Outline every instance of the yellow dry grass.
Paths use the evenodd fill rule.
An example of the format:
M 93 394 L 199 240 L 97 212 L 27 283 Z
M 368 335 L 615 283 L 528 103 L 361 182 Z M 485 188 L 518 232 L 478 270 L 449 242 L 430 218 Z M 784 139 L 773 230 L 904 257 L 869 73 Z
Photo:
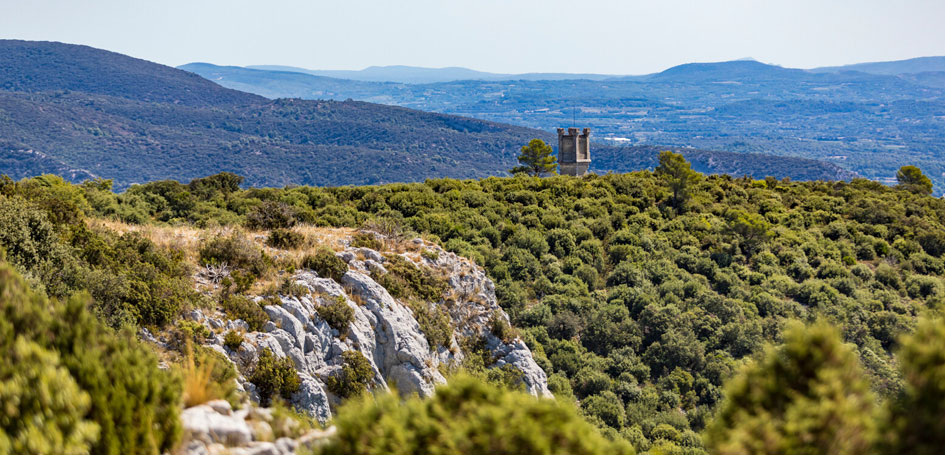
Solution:
M 250 231 L 237 227 L 229 227 L 206 229 L 185 225 L 136 225 L 108 219 L 93 219 L 88 221 L 91 228 L 106 230 L 121 234 L 132 232 L 139 233 L 161 247 L 183 252 L 186 261 L 195 267 L 199 267 L 199 251 L 203 242 L 209 238 L 236 233 L 252 241 L 268 255 L 273 258 L 276 265 L 266 276 L 260 277 L 250 290 L 251 293 L 259 293 L 279 284 L 286 264 L 299 264 L 306 255 L 315 253 L 321 248 L 329 248 L 337 252 L 344 248 L 344 242 L 352 237 L 357 230 L 350 228 L 331 228 L 308 225 L 298 225 L 291 229 L 304 235 L 305 241 L 302 247 L 288 250 L 271 247 L 265 244 L 269 231 Z
M 202 364 L 197 365 L 192 347 L 188 345 L 185 359 L 180 367 L 182 379 L 184 406 L 190 407 L 202 404 L 216 399 L 223 398 L 220 386 L 213 381 L 212 377 L 212 373 L 215 366 L 216 358 L 208 356 Z

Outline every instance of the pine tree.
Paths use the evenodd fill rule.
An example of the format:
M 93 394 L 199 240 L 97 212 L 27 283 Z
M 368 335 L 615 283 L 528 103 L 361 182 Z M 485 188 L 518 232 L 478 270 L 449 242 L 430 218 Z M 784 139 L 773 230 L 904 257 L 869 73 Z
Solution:
M 659 153 L 659 165 L 656 169 L 656 175 L 662 178 L 668 185 L 673 193 L 672 200 L 672 206 L 675 208 L 682 208 L 688 200 L 690 186 L 698 181 L 700 175 L 691 169 L 690 163 L 680 154 L 669 151 L 664 151 Z
M 528 145 L 522 147 L 518 160 L 521 165 L 510 170 L 511 174 L 526 173 L 529 175 L 539 177 L 545 175 L 557 175 L 557 164 L 553 154 L 553 148 L 540 139 L 532 139 Z
M 917 166 L 902 166 L 897 172 L 896 178 L 899 185 L 901 187 L 919 194 L 931 194 L 933 189 L 933 185 L 929 177 L 925 176 Z
M 746 366 L 728 385 L 726 397 L 706 433 L 706 441 L 711 453 L 748 455 L 753 454 L 857 455 L 868 453 L 874 420 L 873 398 L 854 350 L 842 342 L 836 330 L 824 322 L 808 327 L 797 323 L 784 332 L 784 345 L 769 349 L 761 359 Z

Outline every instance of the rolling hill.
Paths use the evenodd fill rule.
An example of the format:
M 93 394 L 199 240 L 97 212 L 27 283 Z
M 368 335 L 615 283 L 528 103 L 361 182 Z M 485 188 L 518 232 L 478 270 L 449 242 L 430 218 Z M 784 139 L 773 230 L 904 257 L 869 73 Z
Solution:
M 369 184 L 422 180 L 435 177 L 478 178 L 503 174 L 514 165 L 519 148 L 531 138 L 554 139 L 549 132 L 488 121 L 357 101 L 274 100 L 226 88 L 185 71 L 83 46 L 44 42 L 0 41 L 3 61 L 0 88 L 0 172 L 18 178 L 51 171 L 74 181 L 97 177 L 114 179 L 117 188 L 158 179 L 187 180 L 227 170 L 245 176 L 248 184 L 274 186 L 303 184 L 322 185 Z M 847 178 L 851 175 L 830 164 L 806 159 L 803 165 L 769 156 L 739 156 L 737 160 L 723 153 L 687 151 L 697 169 L 789 177 L 797 180 Z M 656 150 L 636 147 L 615 148 L 594 144 L 595 172 L 636 170 L 654 163 Z
M 848 65 L 816 68 L 811 70 L 813 72 L 830 73 L 854 71 L 873 74 L 886 75 L 893 75 L 910 74 L 928 72 L 940 72 L 945 71 L 945 56 L 936 56 L 932 57 L 924 57 L 894 61 L 861 63 Z
M 846 170 L 884 182 L 894 181 L 897 168 L 913 163 L 925 170 L 941 192 L 945 185 L 945 74 L 932 72 L 897 75 L 886 75 L 852 71 L 818 73 L 745 60 L 728 62 L 684 64 L 656 74 L 599 80 L 514 80 L 502 81 L 470 80 L 422 84 L 352 81 L 296 73 L 276 72 L 204 64 L 183 66 L 224 86 L 272 97 L 296 97 L 306 99 L 351 99 L 464 116 L 546 130 L 554 126 L 574 123 L 591 127 L 597 139 L 612 139 L 619 144 L 672 146 L 826 160 Z

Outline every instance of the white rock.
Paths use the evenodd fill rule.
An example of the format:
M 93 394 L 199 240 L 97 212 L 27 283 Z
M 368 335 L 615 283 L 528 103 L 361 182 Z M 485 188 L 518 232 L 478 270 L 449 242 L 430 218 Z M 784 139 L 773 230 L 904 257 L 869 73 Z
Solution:
M 323 424 L 330 420 L 331 415 L 328 397 L 322 384 L 309 375 L 301 372 L 299 375 L 301 382 L 299 390 L 291 397 L 291 401 L 300 412 L 303 412 L 316 419 Z
M 220 415 L 213 407 L 205 404 L 185 409 L 180 416 L 183 429 L 192 439 L 196 439 L 206 443 L 220 443 L 228 445 L 242 445 L 252 441 L 252 434 L 250 428 L 243 419 L 235 416 Z

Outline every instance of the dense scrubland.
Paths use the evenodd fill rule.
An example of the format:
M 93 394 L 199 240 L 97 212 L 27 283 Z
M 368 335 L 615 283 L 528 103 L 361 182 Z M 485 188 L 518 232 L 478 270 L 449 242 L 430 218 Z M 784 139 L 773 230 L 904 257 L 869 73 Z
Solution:
M 555 403 L 527 397 L 501 381 L 457 379 L 431 400 L 411 399 L 401 407 L 393 397 L 355 399 L 338 414 L 339 435 L 327 453 L 495 453 L 789 453 L 936 453 L 945 434 L 945 327 L 939 318 L 945 299 L 945 201 L 928 196 L 930 188 L 911 170 L 898 188 L 860 179 L 849 182 L 797 182 L 697 175 L 679 156 L 670 156 L 656 172 L 543 178 L 521 176 L 478 180 L 435 179 L 423 183 L 349 187 L 241 188 L 242 178 L 227 172 L 189 182 L 157 181 L 115 193 L 104 179 L 72 185 L 53 175 L 0 183 L 0 240 L 7 264 L 0 275 L 0 348 L 9 358 L 30 359 L 0 366 L 0 396 L 31 404 L 0 416 L 0 453 L 100 453 L 158 453 L 175 445 L 179 431 L 174 416 L 190 392 L 187 365 L 212 364 L 211 355 L 189 347 L 197 334 L 179 316 L 186 309 L 218 305 L 251 321 L 259 307 L 241 295 L 279 292 L 281 272 L 305 266 L 327 275 L 341 271 L 309 239 L 317 226 L 364 228 L 396 240 L 419 234 L 479 263 L 495 282 L 500 303 L 511 318 L 510 336 L 522 336 L 547 374 Z M 210 295 L 194 289 L 194 269 L 226 263 L 236 271 L 225 291 Z M 134 338 L 133 329 L 179 333 L 181 352 L 153 352 Z M 128 226 L 199 231 L 188 248 L 174 247 Z M 41 432 L 50 449 L 24 449 Z M 209 375 L 220 383 L 233 376 L 221 368 Z M 529 420 L 542 424 L 516 427 L 497 423 Z M 46 390 L 21 386 L 39 377 Z M 158 369 L 158 359 L 181 367 Z M 275 364 L 271 374 L 292 376 Z

